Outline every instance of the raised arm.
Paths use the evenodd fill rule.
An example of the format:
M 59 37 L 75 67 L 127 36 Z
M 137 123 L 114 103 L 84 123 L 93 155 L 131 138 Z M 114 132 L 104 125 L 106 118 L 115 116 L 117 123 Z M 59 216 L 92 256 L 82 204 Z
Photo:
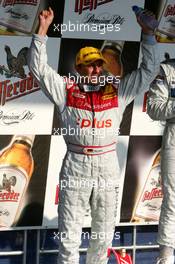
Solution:
M 141 46 L 142 56 L 142 60 L 140 65 L 138 69 L 134 71 L 130 74 L 126 75 L 121 82 L 121 87 L 119 93 L 122 98 L 123 98 L 124 104 L 125 106 L 129 104 L 138 94 L 145 90 L 145 91 L 149 89 L 149 86 L 154 79 L 157 74 L 158 74 L 160 67 L 160 61 L 158 49 L 157 42 L 154 35 L 154 31 L 149 28 L 141 22 L 139 17 L 137 20 L 142 29 L 142 39 Z
M 48 38 L 46 35 L 49 27 L 53 20 L 54 15 L 52 10 L 50 7 L 49 10 L 44 10 L 40 13 L 39 18 L 39 25 L 38 34 L 34 34 L 32 40 L 28 56 L 28 66 L 32 74 L 37 80 L 39 83 L 41 88 L 46 94 L 49 97 L 62 109 L 65 102 L 65 88 L 66 84 L 63 78 L 54 70 L 49 66 L 47 62 L 47 58 L 46 43 Z
M 173 78 L 173 74 L 175 77 L 174 66 L 172 65 L 161 64 L 161 69 L 159 74 L 151 85 L 150 88 L 147 101 L 147 112 L 150 117 L 154 120 L 158 120 L 165 121 L 170 119 L 175 118 L 175 96 L 174 92 L 175 86 Z

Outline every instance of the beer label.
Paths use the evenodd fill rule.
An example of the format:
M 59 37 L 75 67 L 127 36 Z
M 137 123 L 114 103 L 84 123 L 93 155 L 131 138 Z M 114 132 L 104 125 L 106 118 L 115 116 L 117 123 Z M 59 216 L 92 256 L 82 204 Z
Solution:
M 162 200 L 162 194 L 161 181 L 160 168 L 160 164 L 156 164 L 158 165 L 153 166 L 151 170 L 141 195 L 135 212 L 135 216 L 138 217 L 145 219 L 154 221 L 158 221 L 160 215 L 160 211 Z
M 167 0 L 166 3 L 162 12 L 162 14 L 159 21 L 158 32 L 160 32 L 172 38 L 175 38 L 175 0 Z
M 1 24 L 10 28 L 16 29 L 16 30 L 28 33 L 30 33 L 32 30 L 37 14 L 39 8 L 40 0 L 4 0 L 0 2 L 0 24 Z
M 4 226 L 9 227 L 13 224 L 18 210 L 19 209 L 21 200 L 27 186 L 27 176 L 23 170 L 17 167 L 4 165 L 0 166 L 0 226 Z

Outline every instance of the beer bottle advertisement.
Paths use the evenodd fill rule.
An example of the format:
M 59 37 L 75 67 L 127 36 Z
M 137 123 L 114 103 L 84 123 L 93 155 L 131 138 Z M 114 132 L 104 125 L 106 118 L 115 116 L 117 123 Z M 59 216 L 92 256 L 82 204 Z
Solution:
M 148 175 L 145 183 L 138 197 L 138 200 L 134 209 L 132 219 L 131 221 L 138 221 L 145 220 L 150 221 L 148 220 L 154 221 L 158 221 L 160 215 L 160 211 L 162 200 L 162 196 L 163 196 L 162 192 L 161 181 L 160 160 L 161 159 L 160 152 L 160 148 L 155 154 L 153 157 L 153 162 Z
M 121 222 L 130 221 L 134 223 L 149 222 L 157 222 L 159 218 L 162 199 L 162 188 L 161 184 L 160 163 L 160 151 L 162 136 L 132 136 L 130 139 L 128 151 L 128 161 L 126 167 L 126 171 L 123 190 L 123 194 L 121 212 Z
M 25 193 L 28 183 L 33 172 L 34 164 L 33 158 L 31 154 L 31 150 L 33 143 L 34 139 L 33 135 L 24 136 L 20 135 L 15 135 L 12 139 L 9 146 L 3 150 L 0 156 L 0 182 L 2 183 L 0 187 L 1 189 L 0 199 L 1 203 L 1 221 L 0 226 L 10 226 L 15 223 L 19 209 L 20 209 L 21 203 Z
M 25 0 L 27 1 L 7 1 L 5 0 L 1 2 L 0 9 L 0 20 L 1 25 L 3 25 L 7 27 L 13 28 L 16 30 L 24 32 L 29 33 L 31 32 L 36 18 L 39 10 L 40 0 L 35 0 L 31 1 Z
M 37 221 L 41 222 L 42 220 L 41 208 L 43 207 L 43 201 L 44 189 L 42 186 L 46 179 L 46 173 L 42 175 L 40 168 L 37 163 L 42 164 L 43 162 L 41 157 L 40 161 L 38 158 L 40 153 L 37 149 L 36 153 L 36 146 L 41 144 L 43 140 L 42 138 L 38 138 L 38 136 L 32 135 L 13 135 L 12 137 L 8 136 L 9 142 L 5 146 L 1 147 L 0 156 L 0 227 L 3 228 L 13 226 L 18 226 L 18 224 L 30 225 L 30 221 L 33 221 L 32 216 L 35 212 L 36 208 L 32 205 L 34 198 L 35 204 L 38 203 L 37 207 L 39 212 Z M 42 192 L 38 195 L 35 193 L 38 188 L 38 186 L 41 186 L 40 191 Z M 49 143 L 47 139 L 46 151 L 48 151 Z M 38 182 L 39 179 L 40 184 L 36 187 L 34 183 Z M 26 217 L 29 213 L 30 217 Z M 36 144 L 34 147 L 35 141 L 36 139 Z M 30 207 L 34 209 L 29 210 Z M 7 142 L 6 138 L 4 142 Z
M 159 25 L 156 31 L 157 38 L 158 42 L 173 43 L 175 42 L 175 30 L 174 26 L 175 20 L 175 1 L 173 0 L 162 0 L 160 1 L 159 2 L 159 8 L 158 13 Z
M 0 0 L 0 35 L 12 35 L 10 36 L 17 35 L 30 35 L 36 32 L 38 27 L 38 16 L 41 11 L 42 10 L 47 8 L 47 6 L 51 6 L 55 10 L 55 14 L 53 22 L 53 26 L 49 29 L 48 36 L 54 36 L 58 37 L 61 35 L 60 31 L 53 29 L 57 28 L 57 24 L 62 22 L 63 11 L 64 5 L 64 1 L 58 1 L 58 4 L 56 1 L 48 0 Z

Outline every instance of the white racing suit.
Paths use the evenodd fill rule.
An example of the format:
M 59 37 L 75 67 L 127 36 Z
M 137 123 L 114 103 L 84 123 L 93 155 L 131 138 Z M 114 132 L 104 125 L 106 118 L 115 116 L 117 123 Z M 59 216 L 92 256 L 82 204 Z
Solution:
M 87 92 L 82 91 L 77 84 L 68 83 L 47 64 L 46 45 L 46 37 L 40 37 L 35 35 L 31 44 L 29 60 L 29 67 L 32 73 L 40 83 L 42 89 L 47 91 L 54 101 L 60 114 L 61 122 L 62 127 L 67 129 L 67 135 L 64 136 L 68 150 L 63 163 L 60 175 L 60 192 L 58 212 L 59 218 L 59 234 L 65 234 L 65 236 L 59 244 L 59 251 L 58 264 L 79 264 L 79 258 L 78 250 L 81 243 L 81 234 L 83 222 L 83 217 L 90 203 L 92 220 L 91 227 L 91 239 L 87 254 L 86 264 L 103 264 L 107 263 L 107 248 L 111 246 L 111 242 L 113 238 L 116 216 L 119 183 L 120 177 L 118 161 L 116 150 L 116 144 L 119 127 L 125 107 L 133 100 L 138 93 L 149 88 L 150 83 L 155 77 L 159 70 L 159 58 L 154 38 L 147 36 L 142 44 L 143 58 L 140 68 L 125 76 L 120 82 L 120 86 L 109 84 L 102 87 L 99 91 Z
M 159 74 L 151 85 L 148 97 L 147 104 L 147 111 L 149 115 L 153 120 L 157 120 L 164 121 L 166 123 L 162 141 L 161 154 L 161 174 L 162 178 L 163 198 L 161 209 L 160 220 L 159 218 L 158 240 L 157 238 L 159 244 L 175 248 L 175 62 L 171 61 L 166 64 L 161 64 L 161 69 Z

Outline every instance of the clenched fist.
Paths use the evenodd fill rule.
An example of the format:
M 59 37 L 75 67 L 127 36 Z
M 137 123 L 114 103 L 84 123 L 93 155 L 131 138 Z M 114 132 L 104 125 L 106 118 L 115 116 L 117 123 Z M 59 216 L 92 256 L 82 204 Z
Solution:
M 44 10 L 40 13 L 39 18 L 39 27 L 38 34 L 41 35 L 45 36 L 47 33 L 47 31 L 49 27 L 52 22 L 54 17 L 54 13 L 52 9 L 51 8 L 50 6 L 48 10 Z

